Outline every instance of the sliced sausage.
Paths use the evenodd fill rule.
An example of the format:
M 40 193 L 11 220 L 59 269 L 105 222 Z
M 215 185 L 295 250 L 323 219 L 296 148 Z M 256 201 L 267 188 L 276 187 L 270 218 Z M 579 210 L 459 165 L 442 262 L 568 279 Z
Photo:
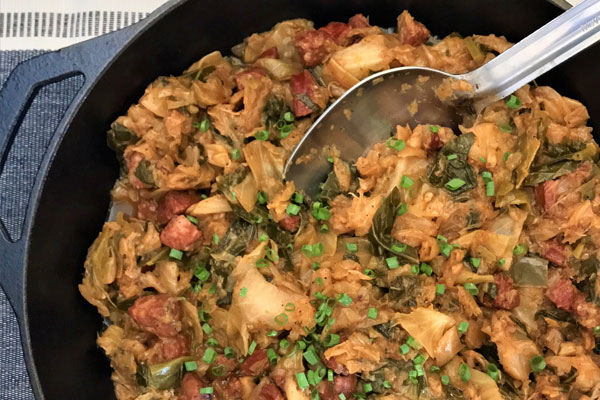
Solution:
M 294 232 L 298 229 L 300 222 L 300 217 L 298 216 L 287 216 L 280 221 L 279 224 L 282 228 L 290 232 Z
M 169 223 L 174 216 L 182 214 L 192 205 L 201 200 L 197 194 L 195 194 L 183 191 L 170 191 L 158 202 L 157 217 L 157 222 L 162 225 Z
M 136 217 L 139 219 L 150 221 L 154 221 L 157 215 L 158 205 L 155 200 L 151 200 L 141 199 L 137 204 L 137 212 Z
M 511 278 L 505 274 L 494 274 L 494 281 L 497 286 L 498 290 L 497 296 L 494 300 L 494 306 L 500 308 L 509 310 L 514 308 L 518 306 L 520 302 L 520 298 L 519 293 L 513 286 L 513 282 Z
M 182 307 L 179 299 L 168 295 L 151 295 L 138 298 L 128 310 L 129 314 L 142 330 L 156 335 L 160 337 L 174 337 L 181 331 Z
M 345 38 L 347 33 L 350 31 L 351 27 L 347 24 L 339 22 L 330 22 L 329 24 L 319 29 L 319 31 L 323 31 L 330 35 L 336 44 L 341 44 Z
M 258 395 L 258 400 L 284 400 L 283 394 L 281 392 L 273 383 L 267 383 L 262 386 Z
M 254 377 L 258 376 L 266 371 L 269 367 L 270 363 L 268 359 L 266 350 L 262 349 L 257 349 L 241 364 L 240 369 L 240 374 L 243 376 L 250 376 Z
M 161 345 L 163 356 L 165 360 L 170 360 L 188 355 L 189 355 L 189 344 L 188 339 L 184 336 L 180 334 L 172 337 L 161 337 Z
M 362 14 L 357 14 L 355 15 L 349 19 L 348 24 L 351 28 L 361 28 L 370 27 L 370 24 L 367 18 Z
M 566 260 L 565 249 L 563 245 L 554 240 L 549 240 L 542 243 L 540 250 L 542 257 L 555 264 L 561 266 L 566 266 Z
M 314 30 L 312 31 L 307 31 L 299 32 L 296 37 L 296 47 L 306 66 L 312 67 L 322 63 L 329 54 L 337 49 L 337 46 L 330 34 L 322 30 Z
M 308 70 L 303 70 L 303 72 L 292 76 L 290 83 L 292 92 L 294 96 L 293 104 L 296 117 L 306 116 L 311 113 L 313 110 L 302 101 L 301 96 L 306 96 L 312 100 L 313 100 L 313 88 L 317 86 L 316 82 L 311 74 Z
M 559 278 L 550 285 L 546 291 L 546 297 L 556 304 L 556 306 L 564 310 L 569 311 L 573 309 L 573 306 L 576 295 L 576 290 L 574 286 L 570 280 L 565 278 Z
M 193 244 L 199 241 L 202 237 L 202 231 L 198 230 L 197 226 L 192 223 L 183 215 L 179 215 L 171 220 L 160 234 L 160 241 L 166 246 L 183 251 L 191 249 Z
M 320 393 L 323 400 L 337 400 L 340 398 L 340 394 L 344 394 L 345 398 L 351 398 L 351 395 L 355 392 L 357 383 L 357 379 L 356 375 L 352 374 L 352 375 L 345 376 L 335 375 L 333 382 L 326 381 L 321 384 L 319 388 Z
M 413 17 L 405 10 L 398 18 L 398 33 L 400 40 L 403 44 L 408 44 L 412 46 L 418 46 L 424 43 L 430 36 L 430 32 L 422 23 L 415 21 Z
M 328 359 L 324 356 L 321 357 L 324 363 L 328 368 L 332 369 L 334 373 L 339 374 L 346 375 L 350 374 L 346 367 L 337 361 L 335 357 L 331 357 Z
M 182 380 L 180 389 L 179 400 L 212 400 L 213 397 L 212 394 L 200 394 L 201 389 L 207 386 L 195 373 L 190 372 L 186 373 Z

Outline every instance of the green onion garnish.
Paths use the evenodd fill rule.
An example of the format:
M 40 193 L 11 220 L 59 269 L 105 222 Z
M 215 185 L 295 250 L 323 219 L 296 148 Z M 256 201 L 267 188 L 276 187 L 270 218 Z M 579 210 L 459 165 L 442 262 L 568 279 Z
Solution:
M 213 388 L 211 387 L 205 387 L 200 389 L 200 394 L 212 394 L 213 392 Z
M 207 348 L 204 354 L 202 359 L 206 364 L 210 364 L 213 363 L 217 356 L 217 354 L 213 348 L 209 347 L 210 348 Z
M 401 179 L 401 185 L 402 187 L 407 189 L 413 186 L 414 182 L 409 176 L 405 175 L 403 175 Z
M 208 130 L 210 126 L 210 122 L 208 119 L 204 119 L 200 124 L 198 127 L 200 131 L 204 132 L 208 131 Z
M 259 191 L 257 195 L 257 200 L 259 204 L 265 204 L 268 200 L 268 198 L 265 192 L 261 191 Z
M 506 101 L 506 106 L 512 109 L 517 109 L 521 107 L 522 103 L 519 98 L 518 99 L 515 95 L 511 95 Z
M 197 363 L 194 361 L 188 361 L 184 363 L 184 364 L 186 371 L 194 371 L 198 369 Z
M 282 313 L 273 318 L 275 322 L 275 323 L 281 326 L 286 324 L 288 322 L 288 318 L 287 314 L 283 313 Z
M 453 179 L 452 179 L 445 184 L 445 187 L 449 190 L 453 191 L 457 190 L 466 184 L 467 183 L 463 180 L 459 178 L 455 178 Z
M 268 349 L 267 352 L 267 357 L 272 364 L 276 364 L 277 360 L 277 356 L 276 352 L 272 349 Z
M 341 293 L 337 296 L 336 300 L 337 299 L 339 303 L 345 306 L 349 306 L 352 302 L 352 298 L 346 294 L 345 293 Z
M 429 128 L 429 130 L 433 133 L 438 133 L 439 131 L 439 130 L 438 126 L 434 125 L 430 125 Z
M 286 212 L 289 216 L 290 215 L 294 216 L 298 214 L 301 208 L 300 206 L 296 204 L 291 203 L 287 206 L 286 211 Z
M 490 181 L 486 183 L 486 195 L 489 197 L 494 196 L 495 192 L 495 186 L 493 181 Z
M 396 215 L 400 216 L 404 214 L 408 211 L 408 207 L 407 203 L 403 202 L 398 209 L 396 213 Z
M 441 379 L 441 383 L 446 386 L 447 385 L 450 383 L 450 379 L 448 375 L 443 375 L 439 378 Z
M 246 287 L 242 287 L 240 291 L 240 297 L 245 298 L 247 294 L 248 290 Z
M 469 282 L 464 284 L 464 289 L 469 293 L 472 295 L 478 295 L 479 292 L 477 286 L 474 284 Z
M 443 295 L 445 292 L 446 286 L 443 284 L 436 284 L 436 294 L 439 295 Z
M 248 351 L 248 355 L 252 355 L 254 352 L 257 346 L 257 343 L 254 341 L 253 340 L 249 346 Z
M 172 248 L 169 253 L 169 256 L 172 258 L 179 260 L 181 260 L 183 256 L 183 252 L 179 250 L 175 249 Z
M 186 217 L 189 221 L 195 225 L 199 224 L 198 223 L 197 217 L 196 219 L 195 217 L 188 215 L 186 215 Z
M 458 156 L 455 154 L 451 154 L 447 156 L 447 160 L 451 161 L 452 160 L 457 159 Z
M 303 372 L 302 372 L 295 374 L 297 382 L 299 388 L 302 389 L 307 389 L 309 388 L 309 384 L 305 373 Z
M 378 314 L 378 310 L 376 308 L 372 308 L 372 307 L 368 309 L 368 311 L 367 315 L 369 319 L 376 319 Z
M 241 153 L 239 149 L 233 149 L 231 153 L 232 159 L 235 161 L 239 160 L 241 157 Z
M 265 130 L 261 130 L 257 132 L 256 132 L 254 136 L 257 140 L 265 141 L 266 140 L 269 138 L 269 132 Z
M 522 244 L 518 244 L 518 245 L 514 247 L 513 252 L 514 255 L 519 256 L 523 255 L 527 252 L 527 248 L 526 245 Z
M 261 258 L 257 260 L 255 264 L 257 268 L 265 268 L 269 266 L 269 261 L 264 258 Z
M 386 263 L 389 269 L 395 269 L 399 268 L 399 262 L 397 257 L 395 256 L 391 256 L 393 257 L 386 258 Z
M 331 347 L 336 345 L 340 343 L 340 336 L 337 334 L 328 334 L 323 342 L 323 344 L 327 347 Z
M 460 322 L 457 329 L 458 333 L 465 333 L 468 329 L 469 324 L 467 321 L 464 321 Z
M 469 382 L 471 375 L 470 369 L 466 363 L 462 363 L 459 367 L 458 372 L 458 374 L 460 378 L 463 382 Z
M 486 373 L 495 381 L 497 381 L 499 377 L 499 373 L 498 369 L 496 365 L 492 363 L 491 363 L 487 365 Z
M 358 248 L 356 243 L 346 243 L 346 249 L 350 252 L 357 252 Z
M 470 258 L 471 263 L 475 269 L 479 268 L 479 267 L 481 263 L 481 258 Z
M 544 358 L 540 355 L 538 355 L 531 358 L 530 363 L 531 367 L 534 372 L 538 373 L 544 370 L 546 366 L 546 362 Z
M 399 346 L 399 352 L 404 355 L 408 353 L 410 350 L 409 346 L 407 344 L 403 344 Z

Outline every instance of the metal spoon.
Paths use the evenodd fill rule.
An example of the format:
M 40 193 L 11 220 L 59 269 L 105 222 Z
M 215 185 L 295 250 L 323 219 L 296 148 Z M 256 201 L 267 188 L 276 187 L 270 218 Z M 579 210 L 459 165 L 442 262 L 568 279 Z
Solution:
M 401 67 L 380 72 L 367 77 L 348 90 L 317 119 L 294 150 L 285 167 L 284 174 L 285 178 L 294 182 L 296 188 L 312 196 L 319 194 L 319 185 L 331 170 L 331 165 L 320 152 L 327 146 L 335 146 L 344 160 L 355 160 L 366 152 L 372 145 L 386 140 L 395 132 L 395 126 L 409 124 L 412 128 L 419 124 L 428 124 L 446 126 L 456 130 L 459 124 L 493 101 L 506 97 L 522 86 L 600 40 L 600 0 L 586 0 L 562 14 L 480 68 L 462 75 L 454 75 L 428 68 L 416 67 Z M 434 92 L 447 77 L 468 82 L 474 90 L 462 93 L 452 102 L 442 102 Z M 300 163 L 301 157 L 310 161 Z M 417 106 L 408 107 L 415 101 Z

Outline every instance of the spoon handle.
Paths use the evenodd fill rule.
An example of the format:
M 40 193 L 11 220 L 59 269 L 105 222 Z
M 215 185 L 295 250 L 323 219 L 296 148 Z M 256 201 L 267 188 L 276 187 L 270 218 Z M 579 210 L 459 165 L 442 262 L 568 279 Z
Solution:
M 600 0 L 585 0 L 578 5 L 568 10 L 483 66 L 462 76 L 473 85 L 475 90 L 474 97 L 482 99 L 483 103 L 488 103 L 498 98 L 504 98 L 519 88 L 600 40 Z

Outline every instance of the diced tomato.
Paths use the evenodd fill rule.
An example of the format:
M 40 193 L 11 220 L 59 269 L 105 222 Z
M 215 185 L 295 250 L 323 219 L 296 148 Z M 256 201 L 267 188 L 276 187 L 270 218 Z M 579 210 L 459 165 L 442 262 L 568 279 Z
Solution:
M 337 46 L 332 36 L 323 30 L 314 30 L 312 31 L 303 31 L 298 33 L 296 37 L 296 47 L 306 66 L 311 67 L 319 64 L 323 62 L 327 56 L 327 55 L 336 50 Z
M 403 44 L 408 44 L 412 46 L 418 46 L 424 43 L 430 36 L 430 32 L 422 23 L 415 21 L 413 17 L 405 10 L 398 18 L 398 33 Z
M 564 246 L 555 240 L 549 240 L 542 243 L 540 248 L 542 256 L 549 261 L 557 265 L 562 266 L 566 266 L 566 259 L 565 250 Z
M 519 292 L 513 288 L 513 283 L 512 279 L 508 276 L 504 274 L 494 274 L 494 281 L 498 289 L 497 297 L 494 300 L 494 306 L 500 308 L 509 310 L 514 308 L 518 306 L 520 302 Z
M 300 222 L 300 217 L 298 216 L 290 216 L 283 218 L 279 223 L 279 225 L 284 229 L 290 232 L 294 232 L 298 229 Z
M 161 337 L 172 337 L 177 336 L 181 329 L 182 309 L 181 304 L 179 299 L 168 295 L 161 294 L 141 297 L 136 300 L 133 305 L 129 308 L 128 313 L 139 326 L 143 330 Z
M 361 28 L 370 27 L 370 25 L 368 19 L 362 14 L 357 14 L 355 15 L 349 19 L 348 24 L 351 28 Z
M 162 225 L 167 224 L 174 216 L 182 214 L 192 205 L 201 200 L 197 194 L 184 191 L 170 191 L 158 202 L 157 217 L 158 223 Z
M 300 94 L 312 99 L 313 93 L 313 87 L 317 85 L 317 84 L 313 77 L 308 70 L 304 70 L 304 71 L 291 77 L 291 81 L 290 83 L 292 92 L 294 96 L 294 102 L 293 102 L 295 114 L 298 117 L 305 116 L 311 113 L 312 111 L 299 97 Z
M 243 376 L 251 376 L 255 377 L 261 374 L 267 370 L 269 366 L 270 362 L 268 359 L 266 350 L 262 349 L 256 349 L 254 353 L 247 358 L 240 366 L 240 374 Z
M 572 310 L 574 301 L 577 293 L 576 289 L 570 280 L 565 278 L 558 278 L 546 291 L 546 296 L 560 308 L 564 310 L 570 311 Z
M 198 230 L 196 226 L 192 223 L 183 215 L 179 215 L 171 220 L 160 234 L 160 241 L 166 246 L 179 250 L 190 250 L 193 244 L 200 240 L 202 237 L 202 231 Z
M 330 35 L 336 44 L 341 44 L 347 33 L 351 28 L 348 24 L 343 23 L 339 22 L 330 22 L 329 24 L 319 29 L 319 31 L 323 31 Z
M 277 47 L 272 47 L 270 48 L 265 50 L 259 57 L 260 58 L 278 58 L 278 52 Z

